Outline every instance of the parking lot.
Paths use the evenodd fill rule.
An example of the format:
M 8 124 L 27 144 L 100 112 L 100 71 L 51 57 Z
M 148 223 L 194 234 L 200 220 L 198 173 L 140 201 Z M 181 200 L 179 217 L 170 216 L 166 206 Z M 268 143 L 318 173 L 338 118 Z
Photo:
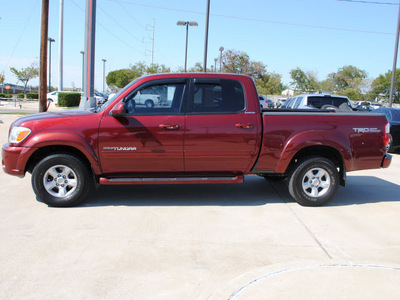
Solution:
M 300 206 L 290 198 L 285 182 L 269 182 L 260 177 L 248 176 L 242 185 L 202 185 L 108 186 L 95 191 L 83 205 L 72 208 L 51 208 L 37 201 L 31 187 L 29 174 L 22 179 L 7 175 L 0 171 L 1 200 L 0 241 L 0 299 L 9 299 L 377 299 L 400 299 L 400 154 L 395 154 L 389 169 L 363 171 L 348 173 L 348 186 L 340 189 L 334 201 L 327 206 L 315 208 Z M 0 144 L 6 143 L 9 124 L 19 116 L 11 115 L 0 115 Z

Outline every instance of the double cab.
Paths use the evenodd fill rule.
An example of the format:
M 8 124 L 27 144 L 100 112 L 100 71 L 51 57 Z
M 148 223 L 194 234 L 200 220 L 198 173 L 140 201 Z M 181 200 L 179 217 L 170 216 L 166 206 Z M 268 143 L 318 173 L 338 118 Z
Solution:
M 22 178 L 27 172 L 31 173 L 32 187 L 38 199 L 51 206 L 71 206 L 80 203 L 94 187 L 101 185 L 240 183 L 244 181 L 245 175 L 258 175 L 270 180 L 286 180 L 290 194 L 301 205 L 316 206 L 325 204 L 334 197 L 340 185 L 345 185 L 347 172 L 359 170 L 385 168 L 390 165 L 391 156 L 387 154 L 389 139 L 389 125 L 384 115 L 323 110 L 274 110 L 262 111 L 254 82 L 250 77 L 232 74 L 189 73 L 185 74 L 162 74 L 146 76 L 136 79 L 98 109 L 58 111 L 25 116 L 15 121 L 10 127 L 8 143 L 2 147 L 2 165 L 5 172 Z M 160 100 L 152 105 L 143 105 L 137 101 L 139 95 L 150 94 Z

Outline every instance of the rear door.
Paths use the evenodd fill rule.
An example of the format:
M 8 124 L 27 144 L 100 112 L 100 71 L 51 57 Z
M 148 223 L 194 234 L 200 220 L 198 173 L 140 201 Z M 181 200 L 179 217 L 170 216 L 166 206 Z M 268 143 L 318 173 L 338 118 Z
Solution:
M 246 107 L 246 94 L 243 86 L 240 81 L 229 79 L 218 79 L 196 78 L 192 80 L 190 95 L 188 99 L 185 140 L 184 145 L 185 167 L 186 172 L 242 173 L 249 168 L 250 163 L 256 154 L 256 148 L 259 125 L 257 121 L 260 117 L 254 112 L 247 112 Z

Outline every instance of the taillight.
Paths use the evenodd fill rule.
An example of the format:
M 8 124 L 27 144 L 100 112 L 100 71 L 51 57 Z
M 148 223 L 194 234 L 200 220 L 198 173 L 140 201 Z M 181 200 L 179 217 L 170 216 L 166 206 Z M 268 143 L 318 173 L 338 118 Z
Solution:
M 390 137 L 390 123 L 387 123 L 385 127 L 384 138 L 384 147 L 387 148 L 389 147 Z

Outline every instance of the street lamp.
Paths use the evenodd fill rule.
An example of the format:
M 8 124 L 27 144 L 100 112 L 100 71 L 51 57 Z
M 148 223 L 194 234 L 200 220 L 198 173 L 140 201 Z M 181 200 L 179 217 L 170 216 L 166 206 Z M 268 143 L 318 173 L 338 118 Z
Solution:
M 82 92 L 84 89 L 84 51 L 80 51 L 80 52 L 82 55 Z
M 105 62 L 107 61 L 106 59 L 102 59 L 103 63 L 103 94 L 105 91 Z
M 217 72 L 217 68 L 216 65 L 218 60 L 216 57 L 214 60 L 215 63 L 214 68 L 215 72 Z
M 187 69 L 187 59 L 188 41 L 188 27 L 191 26 L 198 26 L 198 23 L 194 21 L 178 21 L 177 24 L 179 26 L 186 26 L 186 40 L 185 57 L 185 65 L 184 70 L 186 73 Z
M 220 53 L 220 73 L 222 73 L 222 52 L 224 51 L 224 47 L 221 46 L 219 49 Z
M 51 91 L 51 43 L 54 42 L 55 42 L 55 40 L 49 37 L 48 39 L 49 43 L 49 85 L 48 89 L 50 93 Z

